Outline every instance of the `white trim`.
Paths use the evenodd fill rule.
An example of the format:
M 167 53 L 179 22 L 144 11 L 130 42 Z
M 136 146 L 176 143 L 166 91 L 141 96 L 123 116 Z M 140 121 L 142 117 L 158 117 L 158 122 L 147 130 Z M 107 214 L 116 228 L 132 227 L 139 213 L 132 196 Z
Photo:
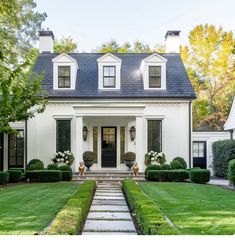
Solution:
M 154 90 L 152 91 L 161 90 L 166 90 L 166 65 L 167 59 L 156 53 L 153 54 L 142 60 L 141 67 L 140 66 L 142 73 L 143 77 L 144 89 L 147 90 Z M 149 85 L 149 67 L 151 66 L 157 66 L 161 67 L 161 87 L 159 88 L 150 88 Z
M 224 130 L 230 130 L 235 129 L 235 97 L 234 97 L 232 105 L 230 111 L 229 115 L 225 124 L 224 125 Z
M 114 55 L 110 53 L 108 53 L 97 59 L 98 67 L 98 88 L 101 90 L 109 91 L 110 90 L 118 90 L 120 89 L 121 75 L 121 66 L 122 60 Z M 115 66 L 116 74 L 115 72 L 116 77 L 115 86 L 114 88 L 104 87 L 103 84 L 103 67 L 105 66 Z
M 76 60 L 67 54 L 65 53 L 63 53 L 52 59 L 53 65 L 53 89 L 56 90 L 75 90 L 77 74 L 77 69 L 78 71 L 79 67 Z M 69 66 L 70 68 L 70 88 L 59 88 L 58 85 L 58 67 L 61 66 Z

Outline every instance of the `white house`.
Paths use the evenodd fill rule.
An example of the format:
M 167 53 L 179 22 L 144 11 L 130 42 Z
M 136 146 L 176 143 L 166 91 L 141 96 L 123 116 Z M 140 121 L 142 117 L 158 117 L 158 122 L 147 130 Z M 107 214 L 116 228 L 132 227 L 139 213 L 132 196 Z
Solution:
M 140 53 L 115 54 L 85 53 L 57 54 L 53 53 L 53 33 L 49 31 L 40 31 L 40 52 L 33 71 L 46 74 L 43 83 L 44 89 L 48 91 L 48 104 L 46 110 L 42 113 L 24 123 L 19 124 L 15 127 L 22 130 L 20 136 L 1 136 L 4 143 L 3 152 L 5 161 L 2 168 L 6 169 L 10 167 L 24 167 L 30 159 L 37 158 L 42 160 L 46 165 L 52 162 L 51 159 L 56 151 L 71 150 L 75 156 L 73 168 L 76 172 L 84 152 L 89 150 L 94 152 L 96 156 L 95 164 L 90 169 L 95 170 L 127 169 L 122 159 L 122 155 L 128 151 L 135 152 L 140 171 L 144 171 L 144 156 L 147 151 L 152 150 L 165 152 L 168 162 L 177 156 L 182 156 L 187 162 L 189 167 L 192 166 L 192 132 L 191 101 L 195 98 L 195 94 L 182 61 L 179 53 L 158 54 Z M 179 32 L 173 35 L 168 31 L 166 41 L 172 37 L 178 42 Z M 168 43 L 174 44 L 173 48 L 177 50 L 172 39 Z
M 227 120 L 224 126 L 224 130 L 227 131 L 229 131 L 231 136 L 231 139 L 235 139 L 235 97 L 234 97 L 231 109 L 230 108 L 230 112 Z

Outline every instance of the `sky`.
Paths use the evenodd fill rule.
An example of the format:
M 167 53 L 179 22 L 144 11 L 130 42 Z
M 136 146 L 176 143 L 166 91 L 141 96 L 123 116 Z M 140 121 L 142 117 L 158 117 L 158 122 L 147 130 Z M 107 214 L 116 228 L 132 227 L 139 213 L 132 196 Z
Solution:
M 134 43 L 134 41 L 139 40 L 153 47 L 157 44 L 163 44 L 165 34 L 167 30 L 181 30 L 181 44 L 184 45 L 188 43 L 188 36 L 190 32 L 196 25 L 208 23 L 213 24 L 218 27 L 222 26 L 225 31 L 235 31 L 235 0 L 34 0 L 37 4 L 36 10 L 40 12 L 46 12 L 48 17 L 43 24 L 43 28 L 52 30 L 57 39 L 70 36 L 78 43 L 78 52 L 92 52 L 103 43 L 113 39 L 117 40 L 120 45 L 126 42 Z

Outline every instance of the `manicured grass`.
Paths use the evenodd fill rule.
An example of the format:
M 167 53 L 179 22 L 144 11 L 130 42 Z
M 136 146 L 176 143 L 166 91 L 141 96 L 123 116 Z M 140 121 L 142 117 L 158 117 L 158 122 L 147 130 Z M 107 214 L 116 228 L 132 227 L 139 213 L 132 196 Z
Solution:
M 74 183 L 38 183 L 34 184 L 27 184 L 9 187 L 0 189 L 0 234 L 36 234 L 44 229 L 52 220 L 56 215 L 58 211 L 62 208 L 68 199 L 74 192 L 78 188 L 78 184 Z
M 191 235 L 195 234 L 222 235 L 229 234 L 227 235 L 235 234 L 235 192 L 218 187 L 209 185 L 194 184 L 186 183 L 140 183 L 141 186 L 145 193 L 159 205 L 165 215 L 178 227 L 182 234 L 187 234 Z

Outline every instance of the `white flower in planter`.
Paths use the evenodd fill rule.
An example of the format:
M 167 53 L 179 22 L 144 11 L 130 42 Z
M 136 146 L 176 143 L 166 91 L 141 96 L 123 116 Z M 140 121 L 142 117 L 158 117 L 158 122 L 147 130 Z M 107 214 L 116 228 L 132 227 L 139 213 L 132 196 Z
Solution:
M 67 165 L 69 162 L 70 161 L 66 161 Z
M 153 157 L 150 159 L 153 161 L 156 159 Z

